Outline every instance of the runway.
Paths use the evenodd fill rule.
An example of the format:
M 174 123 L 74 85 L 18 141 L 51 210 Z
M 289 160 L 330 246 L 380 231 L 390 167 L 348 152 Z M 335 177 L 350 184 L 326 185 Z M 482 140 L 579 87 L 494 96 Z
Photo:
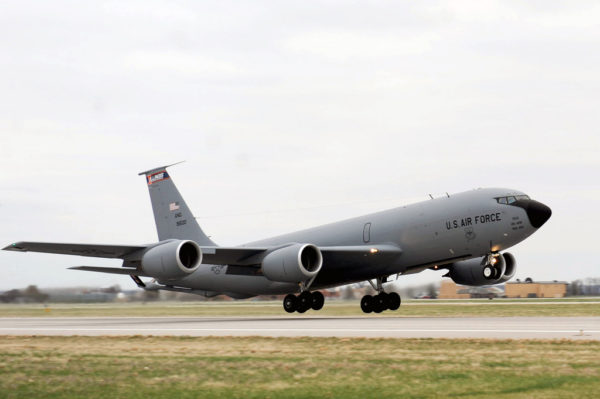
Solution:
M 414 338 L 477 338 L 500 339 L 549 339 L 600 340 L 600 317 L 467 317 L 447 318 L 403 317 L 261 317 L 257 318 L 243 317 L 98 317 L 0 318 L 0 335 L 84 335 L 88 336 L 109 335 L 241 336 L 297 337 L 301 336 L 322 337 Z

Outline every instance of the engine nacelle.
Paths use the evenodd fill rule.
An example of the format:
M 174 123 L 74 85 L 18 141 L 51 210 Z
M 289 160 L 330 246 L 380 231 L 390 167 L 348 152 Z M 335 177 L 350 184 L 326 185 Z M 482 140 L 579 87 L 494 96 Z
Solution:
M 516 258 L 510 253 L 503 253 L 502 256 L 503 257 L 506 264 L 504 275 L 500 278 L 502 283 L 509 281 L 512 277 L 513 278 L 516 273 Z
M 200 265 L 202 261 L 202 252 L 199 246 L 194 241 L 188 240 L 172 240 L 156 246 L 150 249 L 143 254 L 141 261 L 141 266 L 143 271 L 150 276 L 154 277 L 158 280 L 176 280 L 184 277 L 195 271 Z
M 463 285 L 476 286 L 489 285 L 502 283 L 507 281 L 514 276 L 516 269 L 516 261 L 513 255 L 509 253 L 506 253 L 491 257 L 486 256 L 467 260 L 454 263 L 450 268 L 449 275 L 455 283 Z
M 264 276 L 271 281 L 297 283 L 305 281 L 313 277 L 320 271 L 323 261 L 322 255 L 318 247 L 311 244 L 294 244 L 271 252 L 265 256 L 262 262 L 262 271 Z

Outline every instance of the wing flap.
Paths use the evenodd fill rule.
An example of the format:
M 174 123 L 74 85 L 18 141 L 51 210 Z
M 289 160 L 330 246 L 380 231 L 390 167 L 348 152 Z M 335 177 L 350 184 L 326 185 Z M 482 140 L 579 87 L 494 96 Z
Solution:
M 111 245 L 89 244 L 59 243 L 37 242 L 16 242 L 4 248 L 2 250 L 24 252 L 36 252 L 58 254 L 86 256 L 90 257 L 113 258 L 122 258 L 136 251 L 141 250 L 146 248 L 146 246 L 133 246 Z
M 128 275 L 147 277 L 152 277 L 136 269 L 118 268 L 107 267 L 85 266 L 74 266 L 67 269 L 74 270 L 97 272 L 113 274 Z

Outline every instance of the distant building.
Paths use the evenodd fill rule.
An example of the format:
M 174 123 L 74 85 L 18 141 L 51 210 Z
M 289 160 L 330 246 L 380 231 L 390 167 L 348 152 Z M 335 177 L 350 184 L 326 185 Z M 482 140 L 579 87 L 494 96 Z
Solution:
M 460 299 L 483 298 L 495 298 L 504 297 L 504 293 L 502 289 L 498 287 L 492 286 L 479 287 L 458 285 L 452 281 L 446 280 L 441 283 L 438 299 Z
M 568 283 L 559 281 L 543 282 L 508 282 L 505 286 L 505 293 L 507 297 L 512 298 L 561 298 L 566 296 Z
M 500 287 L 494 286 L 489 286 L 479 287 L 458 285 L 449 280 L 444 280 L 441 284 L 438 299 L 460 299 L 483 298 L 497 298 L 504 297 L 504 292 Z
M 466 292 L 458 293 L 467 287 L 457 285 L 453 281 L 447 280 L 442 280 L 439 292 L 438 299 L 470 299 L 470 294 Z

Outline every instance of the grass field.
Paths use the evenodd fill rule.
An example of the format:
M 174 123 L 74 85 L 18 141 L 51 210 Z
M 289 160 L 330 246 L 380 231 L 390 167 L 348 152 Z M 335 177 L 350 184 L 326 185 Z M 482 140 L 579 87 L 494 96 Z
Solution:
M 437 340 L 429 339 L 378 339 L 215 337 L 197 338 L 154 337 L 0 337 L 0 398 L 225 398 L 452 398 L 596 398 L 600 388 L 600 342 L 548 341 Z
M 0 305 L 0 317 L 38 317 L 125 316 L 250 316 L 290 316 L 283 310 L 280 301 L 237 301 L 235 302 L 160 302 L 145 303 L 72 304 L 26 305 Z M 404 303 L 399 310 L 394 312 L 387 311 L 376 316 L 437 317 L 456 317 L 479 316 L 499 317 L 506 316 L 600 316 L 600 301 L 596 300 L 540 300 L 534 301 L 528 300 L 458 301 L 409 301 Z M 358 316 L 373 317 L 375 314 L 365 315 L 361 312 L 358 301 L 326 301 L 325 307 L 318 312 L 308 311 L 306 314 L 328 316 Z M 292 317 L 304 317 L 295 312 Z

